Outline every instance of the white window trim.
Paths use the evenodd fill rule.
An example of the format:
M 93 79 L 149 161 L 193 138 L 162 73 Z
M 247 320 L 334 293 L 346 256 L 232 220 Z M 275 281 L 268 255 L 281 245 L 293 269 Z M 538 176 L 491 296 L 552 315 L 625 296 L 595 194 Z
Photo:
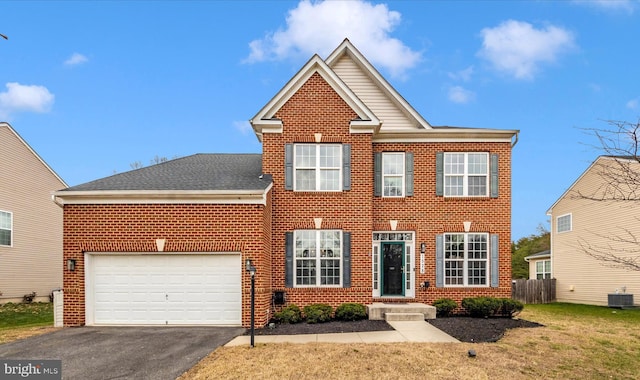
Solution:
M 11 247 L 13 246 L 14 238 L 13 231 L 14 233 L 13 226 L 13 213 L 9 211 L 1 210 L 0 211 L 0 212 L 5 213 L 9 215 L 10 223 L 9 229 L 10 237 L 10 244 L 8 245 L 0 244 L 0 247 Z
M 343 157 L 342 144 L 326 144 L 304 143 L 293 144 L 293 187 L 294 191 L 305 192 L 343 192 Z M 320 168 L 320 146 L 333 146 L 339 148 L 340 162 L 337 167 Z M 316 147 L 315 166 L 312 167 L 298 166 L 296 158 L 296 148 L 299 146 L 310 146 L 312 145 Z M 297 173 L 298 169 L 313 169 L 315 172 L 315 179 L 316 189 L 297 189 Z M 329 170 L 338 170 L 338 184 L 337 189 L 334 190 L 320 189 L 321 179 L 320 173 L 321 173 L 322 169 Z
M 446 197 L 456 198 L 465 197 L 472 197 L 477 198 L 484 197 L 488 197 L 490 193 L 490 165 L 491 167 L 490 157 L 488 152 L 445 152 L 443 158 L 443 195 Z M 485 194 L 475 195 L 469 195 L 468 186 L 468 180 L 469 176 L 468 169 L 468 158 L 469 154 L 483 154 L 487 156 L 487 161 L 485 179 L 486 186 L 485 187 Z M 446 185 L 446 177 L 458 177 L 460 174 L 455 175 L 446 173 L 446 155 L 463 154 L 464 156 L 464 173 L 462 174 L 463 178 L 463 195 L 449 195 L 445 193 L 447 192 Z M 480 175 L 474 174 L 473 177 L 480 177 Z
M 416 285 L 416 244 L 415 240 L 416 236 L 415 232 L 411 231 L 374 231 L 372 234 L 372 295 L 375 299 L 382 297 L 381 292 L 382 278 L 382 269 L 380 261 L 380 244 L 383 242 L 390 242 L 403 241 L 405 244 L 405 274 L 410 273 L 409 279 L 405 279 L 405 292 L 404 296 L 395 296 L 401 298 L 414 298 Z M 376 234 L 411 234 L 411 240 L 403 240 L 373 239 Z M 395 298 L 392 296 L 385 296 L 385 298 Z
M 476 232 L 471 232 L 467 233 L 461 232 L 451 232 L 443 234 L 443 245 L 446 241 L 446 235 L 464 235 L 464 251 L 463 274 L 463 284 L 447 284 L 446 267 L 446 263 L 447 263 L 445 246 L 442 247 L 443 257 L 443 269 L 442 278 L 444 283 L 444 287 L 453 288 L 475 287 L 474 288 L 490 287 L 491 279 L 491 262 L 490 258 L 491 254 L 491 245 L 490 236 L 488 233 Z M 467 244 L 469 235 L 485 235 L 487 244 L 486 255 L 486 259 L 484 260 L 486 263 L 486 284 L 469 284 L 468 264 L 469 260 L 468 253 L 468 248 Z M 482 261 L 480 260 L 474 259 L 473 261 Z M 452 262 L 456 260 L 448 260 Z
M 405 152 L 382 152 L 382 185 L 381 183 L 382 191 L 382 196 L 386 198 L 406 198 L 406 170 L 405 163 L 406 161 Z M 402 155 L 403 170 L 401 175 L 395 174 L 385 174 L 385 155 Z M 401 191 L 402 195 L 385 195 L 385 177 L 401 177 Z
M 551 260 L 549 259 L 546 259 L 542 260 L 536 261 L 535 266 L 535 273 L 536 277 L 534 278 L 538 279 L 538 275 L 541 274 L 543 279 L 547 278 L 551 278 L 552 274 L 551 267 Z M 549 271 L 545 271 L 545 263 L 548 262 L 549 264 Z M 538 263 L 542 264 L 542 271 L 538 271 Z M 548 273 L 548 276 L 544 276 L 547 275 Z
M 293 282 L 294 288 L 343 288 L 344 267 L 343 265 L 344 253 L 344 238 L 342 230 L 293 230 L 293 245 L 294 243 L 293 251 Z M 319 242 L 320 238 L 320 232 L 339 232 L 340 240 L 340 248 L 339 267 L 340 272 L 338 284 L 322 285 L 321 282 L 321 258 L 318 251 L 315 258 L 316 262 L 316 284 L 312 285 L 302 284 L 298 284 L 297 269 L 297 260 L 309 260 L 309 258 L 298 258 L 296 254 L 296 249 L 297 233 L 305 231 L 311 231 L 315 232 L 316 245 L 316 249 L 319 250 L 320 246 Z
M 555 228 L 557 233 L 561 233 L 570 232 L 572 231 L 572 226 L 573 222 L 572 213 L 568 213 L 566 214 L 560 215 L 557 217 L 556 218 L 556 224 Z M 559 229 L 560 225 L 559 220 L 565 217 L 569 217 L 569 226 L 567 230 L 560 231 Z

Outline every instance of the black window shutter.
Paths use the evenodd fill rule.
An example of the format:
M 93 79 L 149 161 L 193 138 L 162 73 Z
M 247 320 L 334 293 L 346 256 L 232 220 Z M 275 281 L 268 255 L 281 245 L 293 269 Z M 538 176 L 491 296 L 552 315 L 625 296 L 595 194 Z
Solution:
M 294 245 L 293 240 L 293 232 L 286 232 L 285 235 L 285 287 L 289 288 L 293 288 L 294 267 L 293 258 Z
M 443 196 L 444 190 L 443 192 L 444 184 L 444 165 L 443 161 L 444 153 L 442 152 L 437 152 L 436 155 L 436 196 Z
M 491 253 L 490 254 L 491 279 L 490 284 L 491 287 L 499 287 L 499 245 L 498 247 L 499 240 L 499 236 L 496 234 L 493 235 L 491 235 L 490 248 Z
M 412 152 L 405 152 L 405 178 L 406 196 L 413 196 L 414 190 L 414 156 Z
M 374 196 L 382 196 L 382 153 L 374 153 Z
M 436 235 L 436 287 L 444 287 L 444 236 L 440 234 L 441 235 Z
M 498 185 L 499 181 L 498 172 L 498 154 L 491 154 L 490 161 L 490 198 L 497 198 L 499 194 L 499 189 Z
M 343 144 L 342 148 L 343 150 L 342 158 L 343 162 L 343 190 L 351 190 L 351 144 Z
M 285 190 L 293 190 L 293 161 L 294 157 L 293 152 L 293 144 L 285 144 Z
M 351 232 L 343 232 L 343 287 L 347 288 L 351 287 Z

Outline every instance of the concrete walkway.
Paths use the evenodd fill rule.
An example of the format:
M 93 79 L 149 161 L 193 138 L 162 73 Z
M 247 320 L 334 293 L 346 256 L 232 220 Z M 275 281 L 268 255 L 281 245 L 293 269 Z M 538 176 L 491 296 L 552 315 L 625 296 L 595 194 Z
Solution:
M 285 343 L 382 343 L 405 342 L 415 342 L 450 343 L 459 341 L 428 323 L 424 321 L 387 321 L 395 330 L 364 332 L 320 334 L 282 335 L 258 335 L 254 336 L 254 340 L 255 344 Z M 235 338 L 225 345 L 225 347 L 244 345 L 250 344 L 250 336 L 244 335 Z

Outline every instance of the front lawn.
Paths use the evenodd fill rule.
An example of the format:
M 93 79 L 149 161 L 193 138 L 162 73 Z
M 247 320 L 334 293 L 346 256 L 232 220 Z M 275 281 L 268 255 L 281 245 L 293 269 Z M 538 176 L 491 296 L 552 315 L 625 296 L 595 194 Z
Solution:
M 53 303 L 32 303 L 28 304 L 22 303 L 8 303 L 0 306 L 0 343 L 5 343 L 17 339 L 39 334 L 50 330 L 49 327 L 53 327 Z
M 319 378 L 352 379 L 509 379 L 554 378 L 587 380 L 592 379 L 636 379 L 640 369 L 640 309 L 624 310 L 593 306 L 557 303 L 545 305 L 526 305 L 519 318 L 540 323 L 546 327 L 511 329 L 497 343 L 402 343 L 380 344 L 260 344 L 252 349 L 247 346 L 219 348 L 179 379 L 217 379 L 240 378 L 264 379 L 279 378 L 312 379 Z M 477 356 L 473 359 L 467 354 L 470 349 L 476 350 Z

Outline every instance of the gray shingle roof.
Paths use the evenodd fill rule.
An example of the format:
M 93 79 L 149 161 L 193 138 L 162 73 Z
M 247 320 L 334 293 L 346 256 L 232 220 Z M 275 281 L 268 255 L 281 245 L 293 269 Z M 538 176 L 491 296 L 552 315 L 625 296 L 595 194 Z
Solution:
M 262 175 L 262 158 L 260 154 L 196 154 L 193 155 L 142 168 L 100 179 L 68 188 L 62 191 L 99 191 L 122 190 L 223 190 L 229 191 L 240 190 L 264 190 L 272 183 L 271 175 Z

